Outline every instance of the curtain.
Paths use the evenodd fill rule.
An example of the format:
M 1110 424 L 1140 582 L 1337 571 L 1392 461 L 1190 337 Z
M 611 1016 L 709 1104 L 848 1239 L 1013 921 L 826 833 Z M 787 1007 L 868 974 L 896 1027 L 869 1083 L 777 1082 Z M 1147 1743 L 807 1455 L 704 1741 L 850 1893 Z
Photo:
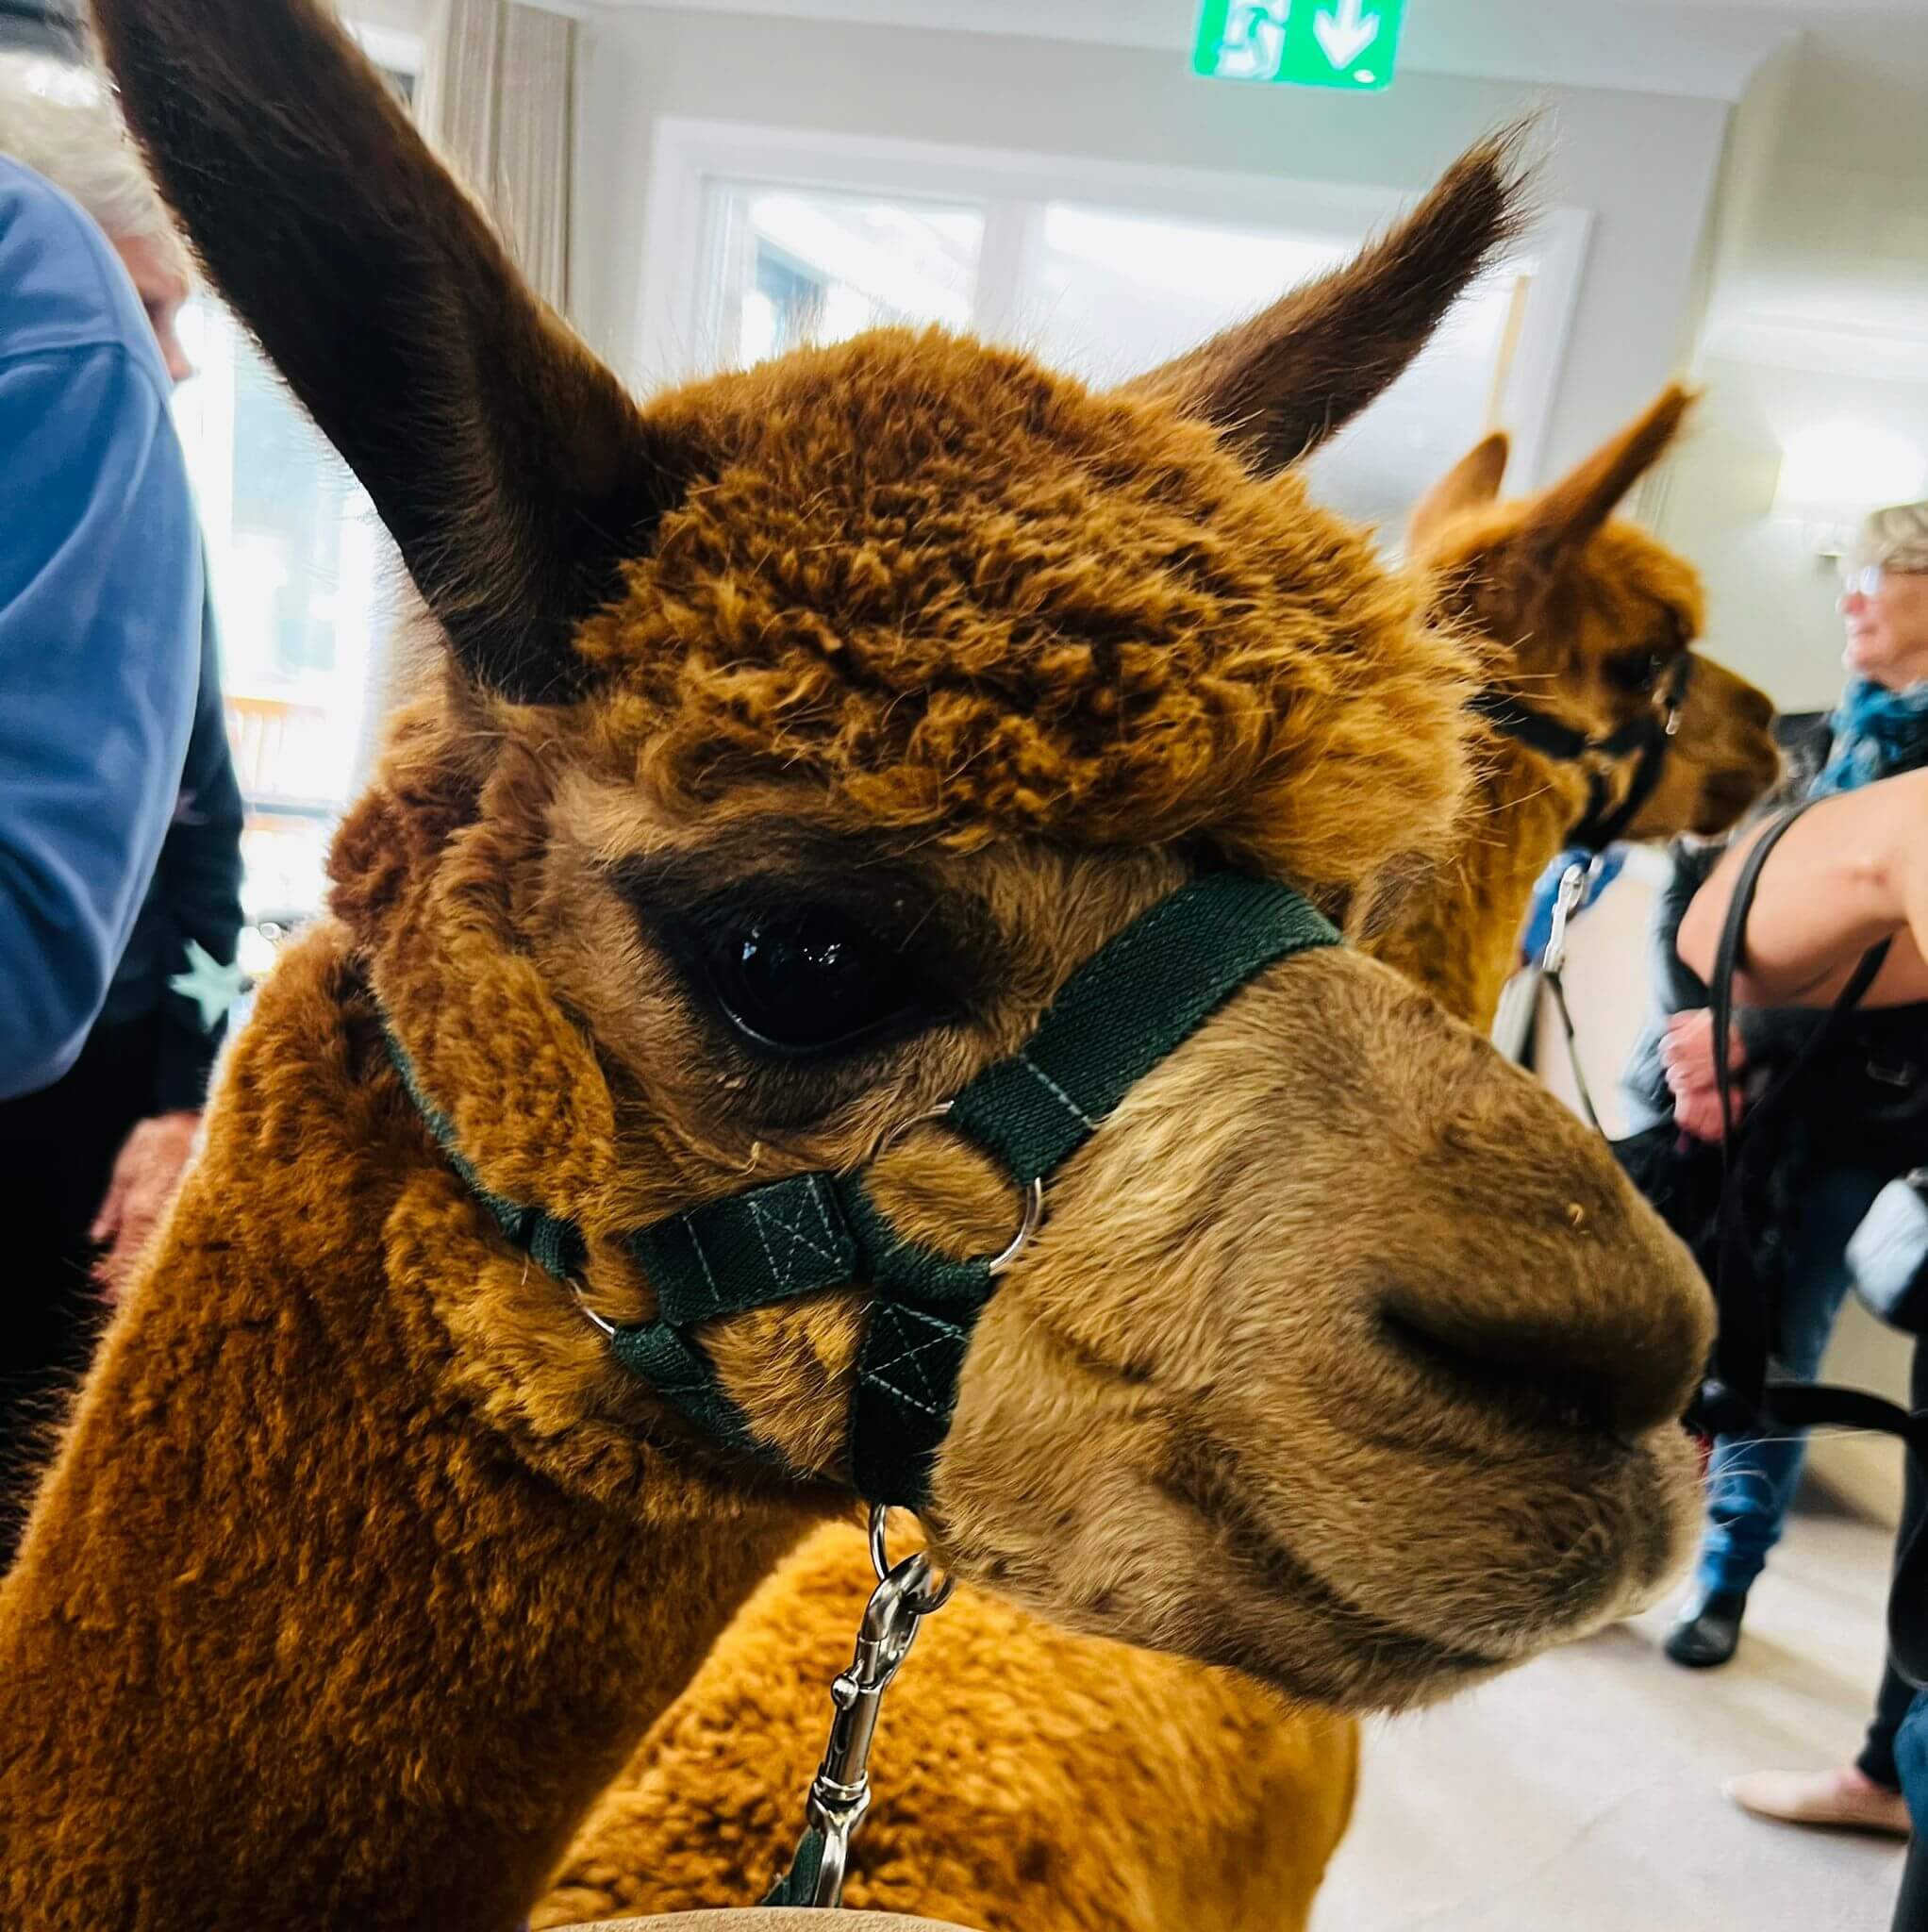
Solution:
M 425 59 L 417 96 L 417 117 L 433 142 L 489 206 L 531 283 L 559 311 L 569 308 L 576 37 L 575 20 L 515 0 L 438 0 L 425 37 Z

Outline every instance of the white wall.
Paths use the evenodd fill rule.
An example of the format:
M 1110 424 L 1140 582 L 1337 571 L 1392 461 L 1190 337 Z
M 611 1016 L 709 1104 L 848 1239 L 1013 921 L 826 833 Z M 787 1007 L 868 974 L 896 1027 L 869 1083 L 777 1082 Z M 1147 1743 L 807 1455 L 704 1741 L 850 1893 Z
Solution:
M 1913 16 L 1830 17 L 1823 34 L 1763 68 L 1738 110 L 1718 212 L 1713 277 L 1697 372 L 1707 391 L 1694 432 L 1670 469 L 1658 513 L 1658 529 L 1696 560 L 1708 583 L 1712 647 L 1794 710 L 1830 704 L 1841 682 L 1834 572 L 1799 527 L 1770 514 L 1783 450 L 1799 431 L 1840 421 L 1901 434 L 1928 453 L 1928 8 Z
M 1874 338 L 1899 333 L 1919 356 L 1928 309 L 1928 8 L 1875 18 L 1843 17 L 1800 49 L 1770 184 L 1743 252 L 1744 281 L 1734 291 L 1735 302 L 1771 317 L 1815 320 L 1831 332 Z
M 1678 367 L 1728 108 L 1720 101 L 1575 89 L 1531 90 L 1513 84 L 1415 73 L 1375 97 L 1234 87 L 1195 79 L 1183 54 L 929 29 L 689 14 L 644 8 L 586 22 L 579 152 L 578 320 L 596 345 L 634 380 L 648 381 L 633 356 L 652 133 L 657 116 L 713 118 L 1307 178 L 1346 180 L 1410 192 L 1423 187 L 1472 138 L 1537 104 L 1549 108 L 1552 153 L 1542 192 L 1549 204 L 1596 210 L 1591 257 L 1546 455 L 1551 466 L 1576 459 L 1642 403 Z
M 358 25 L 394 31 L 419 34 L 425 28 L 433 0 L 341 0 L 341 9 L 348 18 Z
M 1709 612 L 1708 643 L 1714 655 L 1762 685 L 1787 711 L 1827 708 L 1838 694 L 1842 675 L 1837 570 L 1801 525 L 1772 514 L 1785 445 L 1801 430 L 1844 421 L 1901 432 L 1928 451 L 1928 382 L 1892 381 L 1719 356 L 1706 358 L 1698 373 L 1704 391 L 1690 435 L 1671 466 L 1657 525 L 1661 535 L 1695 560 L 1706 582 Z

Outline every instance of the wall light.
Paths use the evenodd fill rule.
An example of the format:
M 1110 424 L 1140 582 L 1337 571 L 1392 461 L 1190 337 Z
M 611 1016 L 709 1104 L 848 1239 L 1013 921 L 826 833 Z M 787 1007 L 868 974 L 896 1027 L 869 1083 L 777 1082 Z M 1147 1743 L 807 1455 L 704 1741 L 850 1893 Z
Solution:
M 1863 423 L 1837 421 L 1812 425 L 1790 436 L 1784 449 L 1773 513 L 1776 519 L 1802 525 L 1805 540 L 1820 557 L 1838 557 L 1852 544 L 1859 521 L 1872 508 L 1920 498 L 1928 489 L 1928 456 L 1916 441 L 1888 428 Z

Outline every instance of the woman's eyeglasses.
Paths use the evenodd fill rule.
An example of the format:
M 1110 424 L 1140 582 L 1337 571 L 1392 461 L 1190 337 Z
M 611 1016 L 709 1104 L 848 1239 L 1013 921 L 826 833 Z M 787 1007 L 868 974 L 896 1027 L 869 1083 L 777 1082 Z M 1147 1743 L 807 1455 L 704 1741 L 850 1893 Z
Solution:
M 1842 575 L 1842 598 L 1858 595 L 1865 599 L 1872 599 L 1880 593 L 1885 578 L 1885 566 L 1874 564 L 1845 571 Z

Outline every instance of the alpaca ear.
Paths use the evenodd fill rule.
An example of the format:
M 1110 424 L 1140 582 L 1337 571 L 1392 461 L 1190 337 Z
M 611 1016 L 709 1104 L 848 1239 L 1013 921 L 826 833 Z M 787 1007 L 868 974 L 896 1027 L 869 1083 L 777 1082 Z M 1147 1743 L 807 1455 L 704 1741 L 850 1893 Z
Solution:
M 1695 397 L 1679 383 L 1670 385 L 1637 420 L 1609 440 L 1535 502 L 1507 546 L 1542 583 L 1557 576 L 1605 522 L 1635 484 L 1662 455 L 1678 431 Z
M 678 493 L 676 452 L 661 447 L 616 380 L 526 286 L 488 222 L 435 158 L 378 75 L 319 0 L 96 0 L 97 27 L 130 123 L 210 275 L 370 493 L 415 581 L 472 675 L 511 696 L 535 700 L 567 696 L 574 680 L 573 626 L 620 589 L 619 563 L 647 544 L 651 526 Z
M 1407 526 L 1407 551 L 1415 555 L 1424 548 L 1444 525 L 1465 512 L 1488 505 L 1497 497 L 1510 454 L 1510 441 L 1505 431 L 1494 431 L 1482 440 L 1429 490 L 1412 510 Z
M 1489 138 L 1462 156 L 1412 212 L 1352 260 L 1189 353 L 1127 384 L 1123 393 L 1168 398 L 1184 413 L 1215 425 L 1257 475 L 1288 468 L 1320 445 L 1391 385 L 1423 346 L 1454 302 L 1517 235 L 1522 224 L 1521 132 L 1516 129 Z

